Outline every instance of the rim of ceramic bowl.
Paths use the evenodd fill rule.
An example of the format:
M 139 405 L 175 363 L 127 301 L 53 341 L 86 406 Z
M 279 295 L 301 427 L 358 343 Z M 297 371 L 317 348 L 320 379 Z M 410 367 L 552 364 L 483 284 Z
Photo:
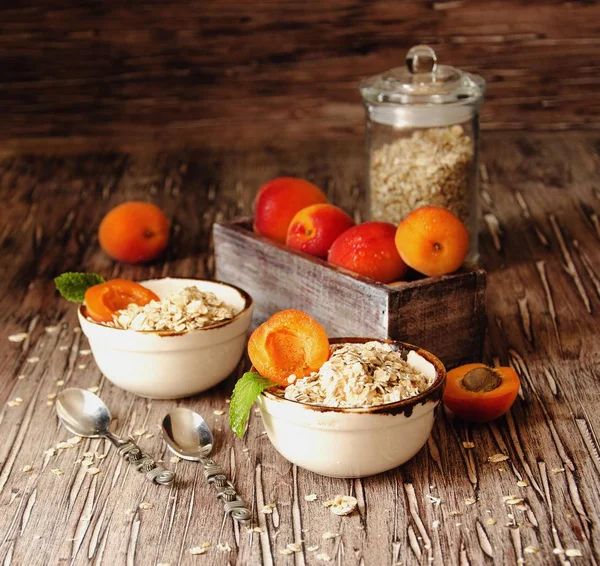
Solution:
M 136 330 L 112 327 L 90 319 L 85 313 L 85 304 L 81 304 L 78 308 L 78 312 L 87 323 L 106 329 L 127 332 L 134 332 L 138 334 L 165 336 L 174 336 L 183 335 L 207 331 L 222 327 L 232 323 L 238 319 L 252 307 L 254 302 L 252 296 L 245 290 L 235 285 L 217 280 L 179 278 L 169 278 L 172 279 L 186 279 L 191 281 L 211 283 L 231 288 L 238 292 L 244 299 L 244 307 L 233 317 L 201 328 L 189 330 L 178 331 Z
M 399 341 L 388 339 L 357 337 L 338 337 L 329 339 L 330 345 L 345 343 L 365 343 L 373 341 L 384 343 L 396 346 L 398 350 L 414 351 L 434 366 L 436 373 L 436 377 L 433 383 L 425 390 L 419 394 L 409 398 L 394 402 L 366 407 L 331 407 L 307 403 L 284 398 L 274 394 L 267 390 L 262 392 L 262 395 L 271 401 L 299 405 L 316 412 L 331 412 L 349 414 L 383 414 L 392 415 L 404 413 L 412 410 L 415 406 L 432 400 L 436 401 L 441 399 L 446 378 L 446 369 L 442 362 L 430 352 L 414 345 Z

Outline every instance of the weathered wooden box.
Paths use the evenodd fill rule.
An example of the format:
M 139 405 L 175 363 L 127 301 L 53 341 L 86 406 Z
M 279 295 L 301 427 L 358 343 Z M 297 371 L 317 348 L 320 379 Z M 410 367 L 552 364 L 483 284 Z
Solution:
M 418 279 L 396 287 L 380 284 L 335 267 L 325 262 L 271 241 L 254 233 L 250 218 L 227 223 L 215 223 L 213 231 L 217 279 L 237 285 L 247 291 L 255 301 L 253 325 L 258 325 L 280 309 L 293 308 L 305 311 L 317 319 L 325 328 L 329 336 L 358 336 L 396 339 L 417 345 L 434 353 L 449 367 L 481 360 L 486 325 L 485 302 L 486 272 L 478 267 L 465 267 L 455 274 L 439 277 Z

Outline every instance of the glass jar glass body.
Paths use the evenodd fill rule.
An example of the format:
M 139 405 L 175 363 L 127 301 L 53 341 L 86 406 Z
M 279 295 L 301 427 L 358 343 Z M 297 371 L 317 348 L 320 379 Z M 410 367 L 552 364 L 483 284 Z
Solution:
M 412 127 L 405 122 L 400 126 L 374 121 L 367 109 L 367 130 L 366 139 L 367 161 L 367 218 L 398 224 L 413 210 L 423 206 L 433 205 L 449 209 L 461 219 L 467 228 L 471 240 L 467 261 L 475 263 L 478 259 L 478 229 L 479 217 L 478 194 L 478 149 L 479 119 L 476 111 L 460 123 L 427 127 Z

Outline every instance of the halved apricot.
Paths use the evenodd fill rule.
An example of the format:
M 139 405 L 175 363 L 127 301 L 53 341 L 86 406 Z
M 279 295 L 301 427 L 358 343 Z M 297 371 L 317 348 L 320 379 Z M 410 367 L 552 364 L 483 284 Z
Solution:
M 254 331 L 250 337 L 248 345 L 248 354 L 253 365 L 260 374 L 282 385 L 286 386 L 290 384 L 289 378 L 293 375 L 298 379 L 318 370 L 329 357 L 329 341 L 326 333 L 322 326 L 306 313 L 292 309 L 277 312 Z
M 443 396 L 443 401 L 447 408 L 459 417 L 471 422 L 488 422 L 499 417 L 508 411 L 516 399 L 520 386 L 520 381 L 516 371 L 509 367 L 500 367 L 492 368 L 480 363 L 474 363 L 461 366 L 448 372 L 446 384 Z
M 88 316 L 98 322 L 109 322 L 113 320 L 113 315 L 120 310 L 125 309 L 128 305 L 133 303 L 142 306 L 147 304 L 154 300 L 159 301 L 159 297 L 153 292 L 139 284 L 129 280 L 121 279 L 115 279 L 87 288 L 84 298 Z

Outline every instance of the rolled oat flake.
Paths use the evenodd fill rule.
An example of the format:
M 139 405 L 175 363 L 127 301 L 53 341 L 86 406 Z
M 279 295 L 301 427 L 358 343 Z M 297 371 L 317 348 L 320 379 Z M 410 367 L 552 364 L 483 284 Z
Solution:
M 408 51 L 404 65 L 363 80 L 360 85 L 367 121 L 368 193 L 366 211 L 366 218 L 398 224 L 415 208 L 432 205 L 448 208 L 464 222 L 469 232 L 471 243 L 468 261 L 477 261 L 477 227 L 478 217 L 477 194 L 479 113 L 485 89 L 484 78 L 447 65 L 438 65 L 436 53 L 430 46 L 418 45 Z

